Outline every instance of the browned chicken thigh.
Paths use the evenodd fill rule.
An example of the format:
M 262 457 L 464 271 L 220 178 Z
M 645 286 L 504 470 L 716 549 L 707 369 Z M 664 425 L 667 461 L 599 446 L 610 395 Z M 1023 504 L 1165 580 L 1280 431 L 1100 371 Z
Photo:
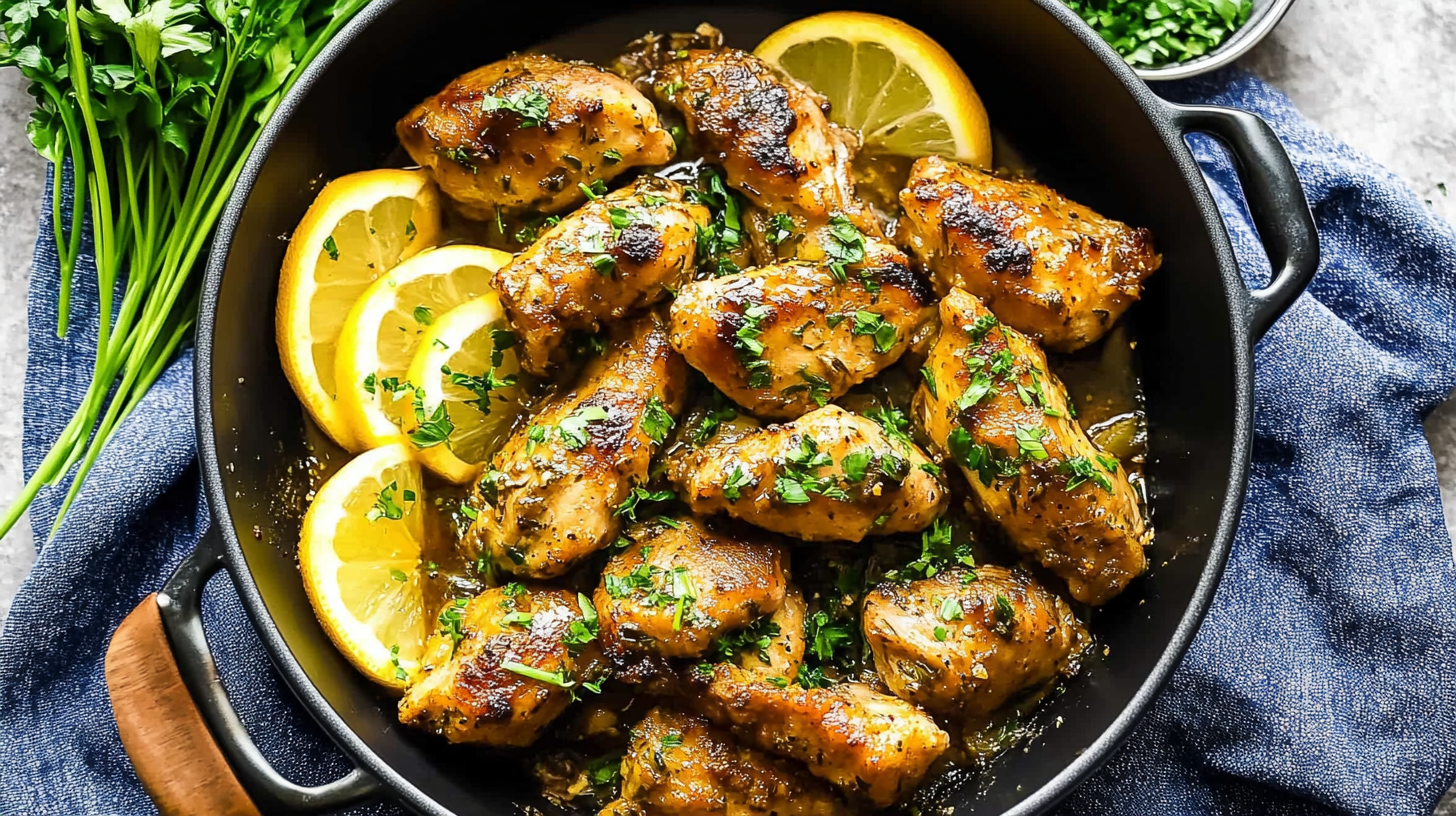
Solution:
M 494 285 L 509 314 L 511 324 L 522 341 L 522 366 L 541 376 L 565 361 L 563 343 L 569 330 L 597 331 L 606 322 L 664 298 L 687 280 L 693 270 L 697 232 L 710 221 L 707 208 L 683 201 L 683 188 L 674 182 L 649 176 L 584 206 L 553 227 L 495 275 Z
M 453 743 L 478 743 L 495 746 L 529 746 L 572 700 L 570 689 L 580 683 L 598 681 L 604 667 L 596 644 L 580 634 L 586 617 L 574 592 L 512 585 L 487 590 L 473 599 L 448 602 L 440 617 L 440 629 L 427 642 L 422 673 L 399 702 L 399 721 L 438 734 Z M 537 672 L 553 676 L 558 682 L 545 682 L 526 675 Z
M 1068 582 L 1072 596 L 1093 606 L 1110 600 L 1146 568 L 1144 548 L 1152 538 L 1136 496 L 1116 458 L 1099 450 L 1072 416 L 1063 385 L 1049 370 L 1044 353 L 1021 333 L 1000 323 L 979 299 L 956 288 L 940 304 L 941 333 L 926 364 L 927 378 L 915 395 L 915 415 L 930 438 L 961 466 L 985 514 L 1002 526 L 1011 542 Z
M 687 361 L 734 401 L 759 417 L 791 420 L 825 404 L 895 363 L 905 352 L 918 328 L 933 317 L 933 293 L 901 252 L 882 240 L 861 237 L 860 264 L 832 266 L 820 251 L 818 262 L 791 262 L 756 268 L 734 275 L 691 283 L 681 290 L 671 308 L 672 342 Z
M 614 542 L 621 525 L 619 506 L 647 478 L 651 459 L 666 437 L 683 405 L 687 370 L 655 319 L 646 315 L 613 334 L 612 348 L 582 371 L 575 387 L 547 403 L 527 426 L 519 428 L 489 462 L 476 487 L 472 502 L 479 512 L 467 535 L 467 542 L 509 572 L 536 578 L 558 577 L 584 557 Z
M 826 115 L 826 99 L 747 52 L 727 48 L 715 50 L 685 50 L 656 70 L 652 86 L 659 100 L 681 111 L 690 133 L 696 138 L 707 160 L 723 166 L 729 183 L 770 213 L 783 213 L 821 224 L 837 213 L 843 215 L 861 229 L 879 235 L 880 229 L 872 214 L 855 196 L 849 168 L 857 140 L 852 133 L 830 123 Z
M 690 677 L 702 690 L 690 703 L 713 721 L 729 728 L 735 736 L 756 747 L 804 762 L 812 773 L 877 806 L 887 806 L 915 788 L 933 763 L 949 745 L 949 738 L 926 713 L 908 702 L 877 692 L 862 683 L 843 683 L 827 688 L 805 689 L 796 684 L 777 685 L 766 675 L 727 664 L 690 669 Z
M 1151 232 L 1105 218 L 1034 181 L 1010 181 L 937 157 L 926 157 L 915 162 L 907 188 L 899 194 L 904 213 L 900 231 L 901 239 L 933 274 L 939 292 L 958 287 L 984 299 L 999 319 L 1057 351 L 1074 351 L 1099 339 L 1140 295 L 1142 282 L 1160 267 L 1161 258 L 1154 250 Z
M 949 496 L 925 454 L 905 439 L 891 439 L 876 422 L 830 404 L 786 425 L 772 425 L 729 442 L 712 443 L 677 462 L 668 475 L 682 488 L 681 496 L 699 515 L 723 512 L 763 528 L 809 541 L 862 540 L 866 535 L 919 531 L 944 511 Z
M 785 551 L 773 540 L 747 541 L 725 531 L 710 530 L 704 523 L 687 516 L 651 520 L 638 525 L 627 535 L 631 543 L 608 562 L 594 600 L 600 615 L 603 639 L 609 648 L 650 652 L 669 657 L 694 657 L 706 653 L 720 635 L 778 611 L 786 596 Z
M 1067 674 L 1087 642 L 1087 634 L 1065 601 L 1036 583 L 1028 573 L 986 565 L 973 571 L 951 570 L 927 579 L 904 583 L 890 582 L 880 585 L 865 598 L 862 627 L 872 650 L 879 675 L 897 696 L 939 715 L 980 717 L 992 712 L 1020 692 L 1035 689 L 1060 674 Z
M 838 795 L 799 765 L 738 744 L 729 734 L 713 726 L 704 718 L 664 705 L 652 709 L 632 730 L 632 742 L 621 766 L 622 798 L 601 811 L 604 816 L 835 816 L 852 812 Z
M 439 187 L 467 216 L 482 220 L 504 215 L 545 214 L 563 211 L 587 198 L 579 186 L 610 180 L 633 167 L 666 163 L 674 155 L 674 141 L 660 125 L 655 107 L 625 79 L 584 62 L 565 62 L 535 54 L 521 54 L 481 67 L 458 78 L 411 111 L 395 126 L 399 139 L 415 162 L 431 170 Z

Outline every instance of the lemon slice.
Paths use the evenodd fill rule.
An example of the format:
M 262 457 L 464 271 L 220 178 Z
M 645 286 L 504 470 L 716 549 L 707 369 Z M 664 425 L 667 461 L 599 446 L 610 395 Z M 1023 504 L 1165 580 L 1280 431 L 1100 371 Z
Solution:
M 477 246 L 457 245 L 425 250 L 401 263 L 367 288 L 349 313 L 339 337 L 336 364 L 337 402 L 357 451 L 401 441 L 401 422 L 411 412 L 414 393 L 406 372 L 424 336 L 436 320 L 459 305 L 489 292 L 494 273 L 512 259 L 509 253 Z
M 768 36 L 755 50 L 755 54 L 828 97 L 834 121 L 861 133 L 866 150 L 903 156 L 941 155 L 989 168 L 992 156 L 990 133 L 985 109 L 970 81 L 948 53 L 928 35 L 894 18 L 859 12 L 830 12 L 795 21 Z
M 510 384 L 519 374 L 515 343 L 499 298 L 492 292 L 460 306 L 438 319 L 422 339 L 407 378 L 419 388 L 419 413 L 411 412 L 404 427 L 413 432 L 412 439 L 423 445 L 415 454 L 426 467 L 446 480 L 462 485 L 475 479 L 482 465 L 507 437 L 520 410 L 519 387 Z M 430 427 L 428 434 L 420 434 L 421 416 Z M 427 444 L 443 435 L 443 441 Z
M 277 340 L 282 366 L 294 390 L 314 421 L 332 438 L 345 448 L 358 450 L 336 402 L 335 357 L 337 342 L 349 311 L 368 285 L 404 259 L 438 242 L 441 228 L 440 196 L 427 171 L 384 169 L 346 175 L 327 184 L 311 205 L 291 237 L 281 270 L 276 321 Z
M 427 635 L 421 554 L 424 541 L 426 508 L 420 469 L 403 443 L 373 449 L 345 465 L 319 489 L 304 519 L 298 555 L 304 586 L 319 621 L 339 651 L 361 672 L 389 688 L 403 689 L 418 670 Z

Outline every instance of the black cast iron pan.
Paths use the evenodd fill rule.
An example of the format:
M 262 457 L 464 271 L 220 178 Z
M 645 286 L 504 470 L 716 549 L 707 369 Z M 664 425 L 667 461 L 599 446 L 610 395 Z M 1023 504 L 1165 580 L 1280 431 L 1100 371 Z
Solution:
M 381 165 L 394 146 L 392 123 L 408 108 L 466 70 L 543 42 L 563 56 L 603 59 L 644 30 L 684 30 L 708 19 L 744 48 L 792 18 L 845 7 L 888 13 L 931 33 L 959 60 L 982 95 L 994 126 L 1052 186 L 1110 216 L 1152 229 L 1166 261 L 1134 313 L 1150 429 L 1150 499 L 1157 530 L 1151 573 L 1093 616 L 1092 628 L 1109 650 L 1041 714 L 1062 723 L 998 762 L 993 777 L 950 786 L 944 802 L 958 814 L 1042 814 L 1106 759 L 1129 734 L 1186 650 L 1212 597 L 1239 517 L 1251 446 L 1253 345 L 1309 282 L 1319 261 L 1313 222 L 1293 168 L 1271 130 L 1254 115 L 1228 109 L 1174 106 L 1155 97 L 1101 41 L 1055 0 L 900 0 L 894 3 L 782 2 L 712 7 L 621 0 L 597 5 L 510 6 L 461 0 L 377 0 L 330 46 L 286 100 L 249 161 L 215 237 L 198 324 L 196 363 L 198 446 L 216 525 L 155 600 L 144 603 L 118 634 L 113 696 L 124 739 L 143 780 L 168 812 L 321 813 L 373 798 L 389 798 L 421 814 L 508 814 L 539 803 L 529 779 L 511 764 L 398 726 L 393 700 L 351 669 L 317 625 L 293 559 L 299 522 L 279 501 L 302 490 L 284 469 L 308 455 L 303 414 L 280 370 L 270 324 L 284 242 L 324 179 Z M 201 584 L 218 569 L 227 569 L 275 665 L 306 708 L 357 766 L 333 783 L 305 789 L 280 777 L 257 752 L 230 705 L 203 637 L 199 611 Z M 1215 135 L 1235 156 L 1250 210 L 1276 274 L 1265 287 L 1251 291 L 1243 282 L 1222 222 L 1183 138 L 1195 130 Z M 125 653 L 143 625 L 172 652 L 147 679 L 124 678 Z M 136 709 L 137 687 L 179 702 L 155 715 Z M 184 716 L 193 717 L 192 742 L 178 737 Z

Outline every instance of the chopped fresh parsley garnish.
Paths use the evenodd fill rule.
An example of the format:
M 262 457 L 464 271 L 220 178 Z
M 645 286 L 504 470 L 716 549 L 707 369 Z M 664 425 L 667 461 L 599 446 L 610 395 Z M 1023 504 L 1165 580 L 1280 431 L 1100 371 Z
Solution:
M 741 498 L 741 490 L 752 485 L 752 478 L 742 470 L 741 466 L 735 466 L 733 471 L 723 485 L 723 496 L 732 504 Z
M 707 227 L 699 226 L 696 231 L 696 264 L 699 270 L 719 277 L 740 271 L 728 255 L 743 247 L 741 215 L 744 207 L 742 199 L 724 183 L 723 176 L 717 168 L 709 166 L 698 169 L 694 181 L 686 186 L 687 201 L 706 207 L 712 216 Z
M 503 669 L 522 676 L 565 689 L 571 689 L 576 685 L 574 681 L 570 679 L 564 669 L 560 669 L 554 672 L 550 672 L 514 661 L 503 661 L 500 666 Z
M 384 486 L 377 495 L 375 503 L 366 513 L 366 518 L 372 522 L 380 519 L 399 520 L 403 518 L 403 508 L 396 502 L 397 482 L 392 480 L 388 485 Z M 413 497 L 412 491 L 406 491 L 407 496 L 403 500 L 412 501 Z
M 395 679 L 401 681 L 407 681 L 409 677 L 408 673 L 402 668 L 399 659 L 400 647 L 397 643 L 390 647 L 390 662 L 393 667 Z
M 692 435 L 692 442 L 696 445 L 702 445 L 709 441 L 717 432 L 722 423 L 736 419 L 738 414 L 735 406 L 726 399 L 721 392 L 714 388 L 711 407 Z
M 994 380 L 983 370 L 977 368 L 972 374 L 971 381 L 956 403 L 957 410 L 964 411 L 975 406 L 985 399 L 995 394 Z
M 950 622 L 963 619 L 964 615 L 963 609 L 958 599 L 952 596 L 944 599 L 939 603 L 938 614 L 939 618 L 946 622 Z
M 601 179 L 597 179 L 588 184 L 579 182 L 578 187 L 585 196 L 590 200 L 594 201 L 606 194 L 607 190 L 605 182 Z
M 841 467 L 847 480 L 853 483 L 862 482 L 866 477 L 869 466 L 874 459 L 874 451 L 867 448 L 862 450 L 849 453 L 841 460 Z
M 516 626 L 529 627 L 534 618 L 534 614 L 518 611 L 511 611 L 500 619 L 500 625 L 505 626 Z
M 672 490 L 650 491 L 640 486 L 633 486 L 626 498 L 614 509 L 614 514 L 631 522 L 638 521 L 637 512 L 639 504 L 670 501 L 677 497 Z
M 582 615 L 582 620 L 572 620 L 562 640 L 572 654 L 576 654 L 588 644 L 595 640 L 599 633 L 599 619 L 597 611 L 591 600 L 584 594 L 578 593 L 578 602 Z
M 835 477 L 818 477 L 817 472 L 824 467 L 832 465 L 833 461 L 829 454 L 819 450 L 816 440 L 806 434 L 801 437 L 799 448 L 787 454 L 779 465 L 774 487 L 779 500 L 786 504 L 804 504 L 809 502 L 811 494 L 817 494 L 840 501 L 848 501 L 850 497 L 838 486 Z
M 441 365 L 441 373 L 447 376 L 450 383 L 475 393 L 476 399 L 464 402 L 487 415 L 491 412 L 490 397 L 493 392 L 517 385 L 518 377 L 513 374 L 502 378 L 496 377 L 494 369 L 478 376 L 453 371 L 446 365 Z M 505 397 L 498 397 L 501 401 L 505 401 Z
M 623 157 L 620 151 L 615 148 L 610 148 L 603 152 L 603 158 L 606 163 L 611 164 L 615 164 L 621 162 Z
M 721 636 L 713 644 L 714 651 L 720 660 L 730 660 L 740 652 L 751 651 L 764 663 L 769 663 L 768 650 L 774 641 L 781 633 L 780 626 L 769 617 L 763 617 L 748 626 Z
M 408 577 L 403 571 L 396 569 L 390 569 L 390 575 L 393 580 L 403 583 L 407 581 Z
M 948 634 L 947 628 L 938 625 L 934 627 L 933 633 L 936 640 L 940 642 L 946 641 Z
M 1107 474 L 1097 469 L 1091 461 L 1085 457 L 1079 456 L 1062 461 L 1057 468 L 1067 475 L 1065 489 L 1069 491 L 1075 490 L 1090 480 L 1107 492 L 1112 493 L 1113 485 Z
M 323 241 L 323 248 L 328 255 L 331 261 L 337 261 L 339 257 L 339 251 L 334 238 L 331 234 Z
M 982 342 L 990 332 L 998 326 L 999 322 L 993 314 L 988 313 L 979 317 L 967 330 L 971 340 L 976 343 Z
M 748 387 L 753 388 L 763 388 L 768 386 L 771 381 L 770 363 L 762 358 L 765 347 L 759 339 L 763 332 L 763 322 L 773 314 L 772 307 L 759 303 L 754 303 L 746 306 L 743 312 L 744 325 L 735 332 L 734 346 L 738 353 L 739 360 L 748 373 Z
M 829 613 L 822 609 L 805 620 L 805 638 L 809 654 L 819 661 L 825 663 L 837 662 L 845 651 L 852 650 L 856 639 L 853 628 L 845 621 L 833 619 Z
M 830 218 L 828 235 L 823 248 L 831 271 L 837 280 L 843 282 L 848 279 L 844 267 L 865 262 L 865 236 L 844 216 L 838 214 Z
M 833 684 L 824 674 L 822 668 L 809 666 L 801 664 L 796 671 L 794 682 L 804 689 L 825 688 Z
M 854 314 L 852 332 L 853 336 L 862 336 L 867 335 L 873 337 L 875 350 L 879 353 L 887 353 L 893 349 L 897 338 L 897 331 L 894 325 L 885 320 L 881 315 L 864 310 L 859 310 Z
M 1009 635 L 1011 629 L 1015 622 L 1016 614 L 1014 606 L 1006 595 L 998 592 L 995 601 L 995 613 L 996 623 L 993 630 L 1004 636 Z
M 455 427 L 449 416 L 444 400 L 427 416 L 423 406 L 424 390 L 416 388 L 414 399 L 414 414 L 418 427 L 408 434 L 410 441 L 418 448 L 424 449 L 447 442 Z
M 830 383 L 824 378 L 810 371 L 805 367 L 798 370 L 798 377 L 805 382 L 784 388 L 783 395 L 788 396 L 801 392 L 807 392 L 814 403 L 820 407 L 825 406 L 828 402 L 832 388 Z
M 1039 426 L 1030 426 L 1017 424 L 1015 428 L 1015 437 L 1021 454 L 1036 460 L 1046 460 L 1049 455 L 1046 450 L 1043 441 L 1050 432 L 1047 428 Z
M 938 388 L 934 373 L 928 366 L 920 368 L 920 373 L 923 380 L 933 399 L 938 397 Z
M 975 562 L 968 542 L 956 545 L 953 526 L 946 518 L 937 518 L 931 527 L 922 532 L 922 541 L 920 557 L 886 575 L 896 580 L 911 580 L 933 577 L 946 569 L 956 566 L 974 568 Z
M 670 733 L 662 737 L 660 744 L 663 750 L 670 750 L 680 747 L 683 743 L 683 738 L 681 734 L 677 733 Z
M 558 433 L 564 445 L 571 450 L 578 450 L 586 446 L 589 440 L 589 432 L 587 426 L 591 423 L 608 419 L 609 414 L 602 406 L 580 406 L 571 414 L 560 421 L 557 426 Z
M 521 119 L 519 127 L 523 129 L 537 127 L 549 117 L 549 99 L 537 90 L 530 90 L 505 97 L 487 95 L 481 98 L 481 110 L 487 113 L 504 110 L 516 113 Z
M 1152 67 L 1194 59 L 1211 52 L 1248 21 L 1253 7 L 1252 0 L 1197 0 L 1188 3 L 1177 0 L 1065 0 L 1068 5 L 1131 65 Z
M 412 314 L 414 321 L 421 326 L 430 326 L 434 321 L 434 317 L 431 309 L 425 306 L 421 305 L 415 307 Z
M 658 397 L 654 396 L 649 399 L 645 409 L 642 421 L 642 429 L 654 442 L 660 445 L 664 442 L 668 434 L 675 425 L 675 421 Z
M 449 636 L 452 641 L 452 656 L 464 636 L 463 625 L 463 610 L 469 601 L 465 598 L 456 598 L 446 603 L 438 618 L 440 629 L 440 634 Z
M 770 244 L 776 247 L 788 240 L 793 236 L 795 229 L 795 224 L 792 218 L 785 213 L 777 213 L 770 219 L 767 232 L 765 237 Z
M 910 423 L 904 413 L 898 409 L 891 407 L 879 407 L 881 408 L 866 411 L 864 415 L 879 425 L 889 439 L 899 444 L 904 448 L 908 448 L 913 445 L 913 440 L 909 434 Z

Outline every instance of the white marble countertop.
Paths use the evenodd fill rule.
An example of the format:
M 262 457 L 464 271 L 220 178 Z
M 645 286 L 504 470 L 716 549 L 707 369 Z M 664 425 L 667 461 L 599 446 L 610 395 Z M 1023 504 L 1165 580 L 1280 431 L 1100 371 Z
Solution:
M 1296 5 L 1275 33 L 1240 62 L 1287 92 L 1307 117 L 1399 173 L 1439 212 L 1456 221 L 1456 0 L 1306 0 Z M 15 70 L 0 71 L 0 501 L 8 505 L 21 486 L 22 389 L 26 351 L 25 297 L 36 221 L 47 167 L 26 142 L 24 127 L 31 106 L 24 81 Z M 1440 473 L 1448 527 L 1456 532 L 1456 400 L 1450 400 L 1427 418 L 1426 427 Z M 23 524 L 0 543 L 0 621 L 33 560 L 33 543 L 28 526 Z M 1456 816 L 1451 795 L 1437 811 L 1442 816 Z M 1452 198 L 1441 192 L 1441 183 L 1451 190 Z

